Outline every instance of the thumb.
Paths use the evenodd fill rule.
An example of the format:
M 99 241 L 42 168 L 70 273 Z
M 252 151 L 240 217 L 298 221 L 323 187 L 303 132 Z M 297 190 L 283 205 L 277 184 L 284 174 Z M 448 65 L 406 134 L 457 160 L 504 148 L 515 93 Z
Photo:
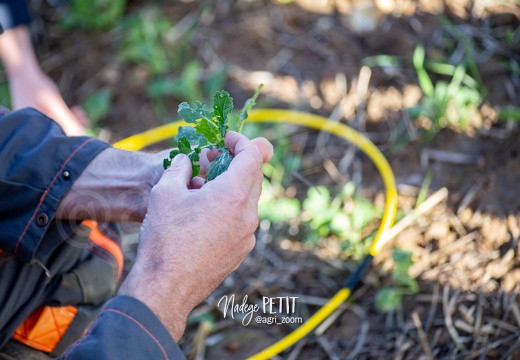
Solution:
M 169 168 L 165 170 L 160 182 L 166 182 L 170 188 L 176 188 L 179 190 L 187 189 L 189 184 L 191 180 L 192 171 L 192 167 L 191 162 L 187 156 L 183 154 L 178 154 L 173 159 Z

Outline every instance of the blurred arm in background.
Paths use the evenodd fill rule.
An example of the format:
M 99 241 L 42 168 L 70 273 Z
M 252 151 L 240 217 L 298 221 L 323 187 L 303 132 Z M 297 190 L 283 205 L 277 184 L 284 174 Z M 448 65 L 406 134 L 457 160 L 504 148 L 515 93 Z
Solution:
M 66 134 L 71 136 L 84 135 L 87 122 L 86 116 L 80 108 L 69 109 L 62 97 L 56 84 L 44 73 L 39 64 L 32 46 L 28 25 L 31 21 L 31 17 L 27 8 L 26 2 L 22 0 L 0 0 L 0 21 L 5 31 L 0 37 L 0 58 L 4 64 L 9 81 L 12 106 L 13 110 L 28 107 L 36 108 L 60 124 Z

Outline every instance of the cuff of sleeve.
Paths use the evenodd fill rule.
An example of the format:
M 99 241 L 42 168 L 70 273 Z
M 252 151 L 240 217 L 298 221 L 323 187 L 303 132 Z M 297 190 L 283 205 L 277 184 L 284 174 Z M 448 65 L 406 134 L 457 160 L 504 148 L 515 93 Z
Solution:
M 111 359 L 185 359 L 184 355 L 164 326 L 150 309 L 137 299 L 127 296 L 117 296 L 108 302 L 85 336 L 66 351 L 63 357 L 67 359 L 71 354 L 78 355 L 82 359 L 81 354 L 88 354 L 88 358 Z M 70 357 L 76 359 L 76 356 Z
M 26 1 L 18 0 L 13 0 L 9 1 L 0 2 L 0 23 L 5 30 L 21 25 L 30 23 L 32 19 L 28 10 L 27 6 Z

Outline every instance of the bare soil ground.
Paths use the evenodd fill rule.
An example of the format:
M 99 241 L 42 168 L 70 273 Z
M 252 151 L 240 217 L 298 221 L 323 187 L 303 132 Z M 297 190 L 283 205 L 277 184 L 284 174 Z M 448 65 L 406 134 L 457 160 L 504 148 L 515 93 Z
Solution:
M 503 2 L 431 1 L 340 1 L 296 0 L 287 4 L 274 1 L 216 1 L 155 2 L 174 23 L 193 21 L 192 46 L 197 58 L 207 69 L 225 64 L 230 68 L 226 88 L 240 105 L 261 81 L 267 83 L 262 95 L 264 106 L 296 109 L 329 116 L 367 133 L 385 152 L 396 175 L 399 191 L 399 207 L 404 213 L 412 210 L 421 184 L 429 170 L 434 174 L 429 195 L 446 186 L 449 195 L 396 236 L 391 245 L 414 251 L 412 274 L 419 282 L 420 292 L 405 296 L 402 307 L 384 315 L 373 306 L 377 289 L 389 283 L 392 264 L 389 249 L 382 252 L 349 303 L 334 314 L 335 320 L 279 357 L 285 359 L 520 359 L 519 239 L 520 235 L 520 146 L 516 124 L 498 120 L 495 107 L 503 105 L 520 106 L 520 79 L 506 67 L 504 59 L 520 60 L 520 7 Z M 336 292 L 354 268 L 354 262 L 324 249 L 310 249 L 291 239 L 286 228 L 263 224 L 259 231 L 257 249 L 196 313 L 211 312 L 216 320 L 211 328 L 204 322 L 190 325 L 180 346 L 194 359 L 245 359 L 290 332 L 295 325 L 243 325 L 240 319 L 225 318 L 216 303 L 224 294 L 235 294 L 239 303 L 246 294 L 250 304 L 266 296 L 298 296 L 298 311 L 305 320 Z M 145 90 L 152 76 L 142 67 L 123 61 L 115 55 L 120 33 L 115 30 L 106 32 L 64 31 L 57 23 L 63 7 L 54 8 L 43 2 L 32 1 L 42 29 L 38 50 L 44 69 L 57 81 L 69 104 L 81 103 L 91 92 L 104 87 L 112 88 L 115 96 L 108 116 L 99 124 L 112 142 L 164 123 L 155 113 Z M 424 126 L 408 119 L 402 109 L 416 105 L 422 95 L 410 60 L 417 44 L 423 42 L 431 59 L 449 58 L 444 42 L 440 12 L 475 46 L 475 61 L 489 95 L 472 120 L 470 130 L 444 129 L 431 141 L 423 140 Z M 309 181 L 334 187 L 344 179 L 358 179 L 361 193 L 381 204 L 383 189 L 377 173 L 365 156 L 357 153 L 338 181 L 323 166 L 324 160 L 314 145 L 318 134 L 310 133 L 302 172 Z M 383 54 L 400 56 L 406 64 L 394 69 L 362 68 L 364 58 Z M 330 141 L 329 160 L 340 160 L 349 149 L 348 144 Z M 153 5 L 149 2 L 129 1 L 128 14 Z M 500 39 L 508 28 L 515 34 L 510 44 Z M 172 118 L 176 113 L 176 100 L 166 103 Z M 297 189 L 306 188 L 299 179 L 292 180 Z M 413 140 L 398 143 L 410 131 Z M 436 149 L 451 152 L 441 156 Z M 462 164 L 453 154 L 462 155 Z

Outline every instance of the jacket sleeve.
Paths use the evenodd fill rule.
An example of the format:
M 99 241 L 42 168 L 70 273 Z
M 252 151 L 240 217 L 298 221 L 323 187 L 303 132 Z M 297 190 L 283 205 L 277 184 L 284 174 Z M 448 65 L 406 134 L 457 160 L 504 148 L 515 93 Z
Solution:
M 38 261 L 48 249 L 57 247 L 63 239 L 45 237 L 47 243 L 43 244 L 42 240 L 47 229 L 54 219 L 60 201 L 67 193 L 75 181 L 95 156 L 110 145 L 96 139 L 87 137 L 66 137 L 59 125 L 36 110 L 28 108 L 10 113 L 0 118 L 0 230 L 0 250 L 13 254 L 19 259 L 27 263 Z
M 21 25 L 30 23 L 32 19 L 30 15 L 26 0 L 0 0 L 0 23 L 5 30 Z
M 181 360 L 186 358 L 166 329 L 151 310 L 137 299 L 126 296 L 118 296 L 108 302 L 89 329 L 83 338 L 79 340 L 67 349 L 59 359 L 64 360 L 83 360 L 96 359 L 100 360 L 121 359 L 129 360 L 138 359 L 158 359 Z

